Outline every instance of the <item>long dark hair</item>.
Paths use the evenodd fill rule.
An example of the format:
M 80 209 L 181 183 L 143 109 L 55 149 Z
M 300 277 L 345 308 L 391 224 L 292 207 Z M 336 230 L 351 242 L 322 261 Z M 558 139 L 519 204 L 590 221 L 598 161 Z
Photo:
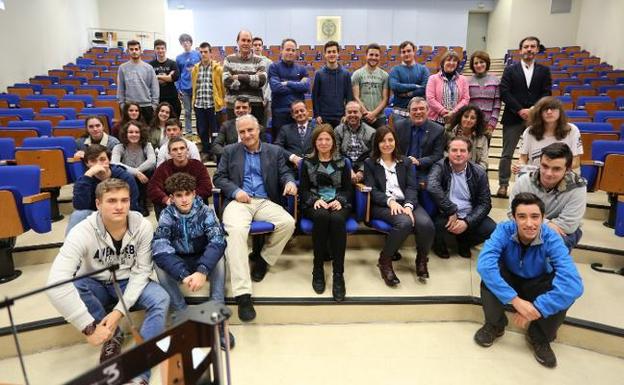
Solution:
M 160 129 L 159 121 L 159 117 L 158 117 L 160 110 L 163 106 L 165 106 L 169 108 L 170 114 L 169 119 L 176 118 L 177 120 L 177 116 L 174 110 L 172 105 L 168 102 L 164 101 L 164 102 L 159 103 L 156 109 L 152 120 L 150 123 L 150 129 Z
M 545 124 L 542 115 L 543 112 L 548 109 L 558 109 L 560 114 L 555 129 L 555 139 L 560 140 L 565 139 L 571 130 L 562 104 L 557 98 L 548 96 L 541 99 L 535 104 L 531 112 L 529 133 L 534 136 L 538 140 L 542 140 L 545 132 Z
M 381 156 L 381 152 L 379 148 L 379 144 L 383 141 L 386 135 L 390 133 L 393 137 L 395 141 L 395 147 L 392 153 L 393 160 L 397 160 L 401 155 L 399 147 L 396 133 L 393 129 L 385 125 L 378 128 L 374 137 L 373 147 L 371 151 L 371 157 L 374 161 L 378 161 Z
M 128 134 L 128 130 L 130 126 L 135 126 L 139 128 L 140 134 L 140 138 L 139 143 L 142 148 L 148 143 L 149 137 L 148 130 L 146 126 L 141 121 L 131 120 L 123 124 L 121 128 L 120 127 L 119 138 L 120 142 L 125 146 L 129 145 Z
M 461 120 L 464 114 L 470 111 L 474 111 L 476 115 L 476 123 L 473 129 L 473 137 L 480 137 L 484 135 L 485 131 L 485 122 L 484 115 L 482 111 L 478 106 L 474 105 L 467 105 L 460 108 L 452 117 L 450 123 L 450 127 L 453 128 L 457 126 L 461 127 Z
M 106 134 L 104 127 L 106 127 L 105 118 L 104 116 L 96 115 L 90 115 L 85 118 L 85 131 L 83 135 L 81 136 L 84 138 L 89 138 L 90 136 L 89 132 L 88 131 L 88 121 L 95 119 L 99 121 L 102 124 L 103 128 L 103 133 Z
M 139 116 L 137 120 L 142 121 L 140 122 L 146 123 L 139 104 L 135 102 L 129 101 L 124 104 L 122 111 L 122 116 L 121 125 L 123 125 L 128 122 L 132 120 L 129 116 L 128 112 L 130 107 L 132 106 L 136 106 L 139 110 Z
M 320 135 L 320 134 L 324 133 L 328 133 L 332 139 L 331 158 L 335 158 L 334 157 L 337 151 L 337 144 L 335 135 L 334 130 L 332 126 L 328 124 L 320 124 L 313 131 L 311 140 L 312 144 L 312 152 L 307 156 L 310 158 L 318 158 L 318 155 L 316 147 L 316 141 Z

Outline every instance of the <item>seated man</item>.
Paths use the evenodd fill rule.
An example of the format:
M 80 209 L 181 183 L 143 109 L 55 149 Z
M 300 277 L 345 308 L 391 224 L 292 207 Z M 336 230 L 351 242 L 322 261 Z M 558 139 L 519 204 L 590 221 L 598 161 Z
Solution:
M 188 151 L 189 158 L 201 161 L 201 157 L 198 149 L 195 143 L 183 138 L 182 133 L 182 129 L 180 123 L 177 119 L 172 118 L 167 120 L 165 124 L 165 140 L 161 147 L 158 149 L 157 160 L 157 166 L 170 159 L 170 155 L 168 149 L 168 142 L 173 138 L 182 138 L 186 143 Z
M 402 119 L 395 123 L 395 129 L 397 133 L 399 147 L 402 153 L 409 157 L 416 166 L 417 174 L 417 179 L 419 183 L 426 182 L 428 177 L 429 171 L 432 165 L 443 157 L 445 143 L 444 128 L 437 123 L 428 119 L 428 105 L 426 100 L 421 97 L 413 97 L 410 101 L 408 107 L 409 115 L 409 119 Z
M 110 157 L 107 148 L 99 144 L 94 144 L 86 148 L 83 160 L 85 161 L 87 169 L 83 175 L 74 183 L 72 201 L 74 210 L 70 216 L 66 230 L 65 235 L 67 235 L 73 227 L 97 210 L 96 203 L 96 187 L 102 181 L 112 178 L 120 179 L 124 181 L 129 185 L 131 201 L 130 209 L 134 211 L 140 211 L 139 200 L 139 191 L 134 177 L 126 171 L 125 167 L 120 165 L 110 164 Z
M 564 320 L 567 311 L 583 291 L 582 281 L 574 263 L 560 236 L 544 223 L 544 203 L 533 193 L 518 193 L 511 203 L 513 220 L 499 223 L 492 235 L 485 243 L 478 259 L 477 270 L 481 277 L 481 297 L 486 324 L 478 330 L 474 337 L 476 343 L 484 347 L 490 347 L 495 339 L 503 335 L 507 320 L 504 310 L 504 305 L 511 304 L 516 312 L 513 317 L 514 324 L 522 329 L 528 327 L 526 338 L 532 348 L 537 361 L 547 367 L 555 367 L 557 363 L 555 355 L 550 346 Z
M 171 298 L 171 307 L 173 311 L 179 311 L 188 307 L 179 286 L 181 282 L 191 293 L 203 289 L 208 276 L 210 278 L 210 300 L 224 304 L 225 292 L 225 271 L 223 255 L 225 248 L 225 237 L 213 209 L 206 205 L 196 193 L 196 178 L 186 173 L 175 173 L 165 180 L 165 189 L 169 194 L 172 203 L 163 210 L 159 219 L 153 242 L 153 256 L 159 281 Z M 230 334 L 230 345 L 234 346 L 234 338 Z
M 283 195 L 295 195 L 297 191 L 293 176 L 286 165 L 282 149 L 275 145 L 259 142 L 259 123 L 253 115 L 245 115 L 237 118 L 236 123 L 241 142 L 226 147 L 214 177 L 215 186 L 221 189 L 224 198 L 223 223 L 227 236 L 226 259 L 230 270 L 232 290 L 237 302 L 239 319 L 245 322 L 253 320 L 256 315 L 251 296 L 252 290 L 251 279 L 259 283 L 267 273 L 267 264 L 274 265 L 294 231 L 295 220 L 280 204 Z M 247 251 L 247 242 L 251 220 L 271 222 L 276 229 L 267 237 L 267 241 L 251 272 L 251 278 Z
M 351 178 L 353 183 L 363 182 L 364 174 L 363 168 L 365 159 L 368 158 L 373 147 L 373 142 L 376 130 L 362 121 L 362 113 L 359 103 L 355 101 L 349 101 L 346 106 L 346 113 L 344 121 L 335 128 L 336 141 L 336 145 L 341 154 L 351 160 L 352 169 L 351 172 Z
M 433 245 L 433 251 L 441 258 L 449 258 L 449 253 L 445 241 L 445 235 L 449 233 L 456 236 L 459 256 L 466 258 L 471 258 L 470 248 L 485 241 L 495 229 L 496 224 L 488 215 L 491 209 L 491 201 L 489 184 L 486 172 L 479 166 L 469 160 L 472 143 L 469 139 L 461 136 L 451 139 L 448 145 L 448 156 L 433 165 L 429 174 L 427 188 L 438 208 L 438 212 L 434 219 L 436 227 L 436 234 Z
M 48 278 L 48 285 L 113 265 L 120 264 L 116 274 L 123 298 L 119 298 L 112 282 L 112 273 L 107 271 L 50 289 L 47 293 L 53 305 L 65 319 L 84 334 L 89 343 L 96 346 L 102 345 L 100 363 L 120 354 L 123 338 L 119 327 L 120 319 L 126 315 L 124 309 L 136 308 L 146 310 L 140 333 L 145 340 L 155 337 L 164 331 L 166 316 L 169 305 L 169 297 L 162 287 L 148 278 L 153 270 L 151 251 L 151 244 L 153 233 L 152 224 L 138 212 L 130 212 L 130 188 L 124 181 L 112 178 L 99 183 L 95 191 L 97 211 L 76 226 L 68 235 L 53 263 Z M 149 370 L 133 380 L 134 384 L 149 384 Z
M 294 168 L 298 167 L 299 163 L 306 154 L 310 154 L 314 150 L 311 142 L 312 132 L 315 127 L 315 121 L 310 121 L 308 112 L 304 101 L 296 100 L 291 105 L 291 114 L 295 123 L 287 124 L 282 127 L 274 143 L 283 148 L 285 158 L 289 160 Z
M 238 133 L 236 129 L 236 118 L 227 121 L 222 124 L 218 134 L 212 145 L 212 152 L 219 157 L 223 154 L 224 148 L 226 145 L 239 142 Z M 251 106 L 248 98 L 244 96 L 237 96 L 234 105 L 234 113 L 236 117 L 239 117 L 251 113 Z M 264 142 L 266 140 L 264 127 L 260 126 L 260 132 L 261 130 L 260 139 Z
M 208 173 L 203 163 L 195 159 L 189 159 L 187 146 L 187 141 L 181 137 L 170 139 L 167 145 L 171 159 L 158 166 L 148 184 L 148 197 L 153 202 L 156 215 L 159 219 L 161 211 L 172 202 L 170 195 L 165 188 L 165 182 L 168 177 L 178 172 L 185 172 L 195 177 L 197 187 L 196 192 L 205 202 L 210 197 L 212 190 L 212 184 Z
M 578 243 L 582 235 L 581 226 L 581 221 L 585 214 L 587 188 L 585 180 L 572 171 L 573 154 L 566 143 L 555 142 L 543 148 L 541 157 L 539 170 L 524 174 L 518 178 L 511 191 L 510 202 L 520 192 L 530 192 L 536 195 L 545 203 L 545 223 L 562 237 L 567 248 L 571 251 Z

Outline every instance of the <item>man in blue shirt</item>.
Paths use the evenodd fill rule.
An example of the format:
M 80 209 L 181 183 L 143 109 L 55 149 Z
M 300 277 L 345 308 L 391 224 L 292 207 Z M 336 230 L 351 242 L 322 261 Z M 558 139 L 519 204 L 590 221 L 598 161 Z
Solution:
M 185 51 L 176 57 L 176 63 L 179 70 L 180 77 L 176 83 L 176 86 L 179 94 L 182 99 L 184 108 L 185 134 L 192 134 L 192 124 L 191 126 L 193 108 L 192 103 L 192 93 L 191 70 L 202 59 L 198 51 L 192 49 L 193 40 L 191 36 L 187 34 L 180 34 L 179 41 L 184 50 Z
M 341 120 L 345 113 L 345 107 L 347 103 L 353 99 L 351 76 L 347 70 L 339 64 L 339 44 L 334 41 L 330 41 L 324 44 L 324 52 L 326 63 L 315 75 L 312 91 L 313 111 L 317 124 L 327 123 L 335 127 L 339 125 Z
M 410 41 L 404 41 L 399 46 L 400 54 L 402 62 L 400 65 L 393 67 L 389 75 L 389 86 L 393 93 L 393 110 L 395 122 L 401 118 L 405 118 L 409 116 L 408 105 L 411 99 L 416 96 L 423 97 L 425 96 L 426 87 L 429 75 L 428 69 L 415 61 L 415 45 Z
M 253 320 L 256 315 L 251 298 L 252 290 L 251 280 L 260 282 L 266 274 L 268 265 L 274 265 L 294 231 L 295 219 L 280 205 L 283 195 L 296 195 L 297 189 L 293 175 L 286 163 L 282 148 L 268 143 L 262 143 L 259 138 L 260 133 L 258 120 L 252 115 L 243 115 L 235 120 L 240 139 L 239 143 L 226 146 L 214 177 L 214 185 L 221 189 L 225 201 L 222 218 L 227 237 L 226 258 L 230 271 L 232 291 L 237 301 L 239 318 L 245 322 Z M 247 242 L 251 221 L 270 222 L 274 227 L 251 271 L 249 266 Z
M 518 193 L 511 203 L 513 220 L 500 223 L 485 244 L 478 259 L 477 270 L 481 277 L 481 297 L 485 318 L 485 325 L 478 330 L 474 337 L 476 343 L 484 347 L 490 347 L 495 339 L 503 335 L 507 320 L 504 311 L 504 305 L 511 304 L 515 310 L 513 321 L 516 326 L 527 329 L 526 339 L 539 363 L 547 367 L 555 367 L 557 363 L 556 357 L 550 346 L 564 320 L 567 311 L 583 291 L 582 280 L 560 235 L 544 223 L 545 204 L 533 193 Z

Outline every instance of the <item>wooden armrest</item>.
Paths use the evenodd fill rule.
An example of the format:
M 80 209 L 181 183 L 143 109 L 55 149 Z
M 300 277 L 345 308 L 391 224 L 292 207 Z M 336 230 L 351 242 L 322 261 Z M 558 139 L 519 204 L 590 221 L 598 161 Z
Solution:
M 1 160 L 0 162 L 0 166 L 11 165 L 15 165 L 17 164 L 15 160 Z
M 68 158 L 66 159 L 67 163 L 71 163 L 82 162 L 82 159 L 83 158 L 74 156 L 75 157 Z
M 593 160 L 582 160 L 581 162 L 581 166 L 593 166 L 602 167 L 604 166 L 604 162 L 603 161 Z
M 29 204 L 33 203 L 47 199 L 50 199 L 51 195 L 49 192 L 43 192 L 41 193 L 29 196 L 23 198 L 22 203 L 25 204 Z
M 361 183 L 358 183 L 355 185 L 357 189 L 361 192 L 362 192 L 366 193 L 372 191 L 372 187 L 368 186 L 365 185 Z

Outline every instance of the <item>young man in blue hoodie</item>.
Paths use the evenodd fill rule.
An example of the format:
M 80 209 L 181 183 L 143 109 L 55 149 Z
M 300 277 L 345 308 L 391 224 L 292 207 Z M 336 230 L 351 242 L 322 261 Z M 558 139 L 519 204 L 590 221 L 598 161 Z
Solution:
M 159 281 L 171 298 L 171 310 L 178 311 L 185 309 L 187 305 L 179 286 L 181 283 L 189 292 L 196 292 L 202 289 L 209 277 L 210 283 L 210 299 L 224 304 L 225 290 L 225 270 L 223 257 L 226 244 L 224 234 L 213 209 L 203 203 L 202 198 L 196 195 L 196 179 L 190 174 L 179 172 L 168 177 L 165 182 L 165 189 L 173 202 L 162 211 L 154 236 L 152 245 L 153 259 Z M 230 345 L 234 344 L 234 337 L 230 335 Z
M 545 204 L 534 194 L 522 192 L 516 195 L 511 204 L 513 220 L 500 223 L 485 244 L 478 259 L 477 270 L 481 277 L 481 296 L 485 317 L 485 325 L 478 330 L 474 337 L 476 343 L 484 347 L 490 347 L 495 339 L 503 335 L 507 320 L 504 311 L 504 304 L 511 304 L 514 309 L 513 322 L 520 328 L 527 328 L 526 339 L 538 362 L 547 367 L 555 367 L 557 363 L 556 357 L 550 346 L 564 320 L 567 311 L 583 291 L 582 280 L 560 235 L 544 223 Z
M 316 73 L 314 80 L 312 92 L 312 97 L 314 117 L 318 124 L 328 123 L 334 128 L 339 124 L 341 119 L 345 114 L 345 107 L 347 102 L 353 100 L 351 77 L 350 73 L 338 63 L 339 51 L 339 44 L 334 41 L 329 41 L 324 46 L 324 52 L 326 63 L 327 64 Z

